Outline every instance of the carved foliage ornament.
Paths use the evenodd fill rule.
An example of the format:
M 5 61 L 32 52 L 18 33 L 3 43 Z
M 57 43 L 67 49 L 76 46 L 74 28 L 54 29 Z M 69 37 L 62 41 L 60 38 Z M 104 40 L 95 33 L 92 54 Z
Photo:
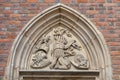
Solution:
M 74 37 L 68 30 L 61 27 L 56 27 L 58 28 L 52 28 L 54 29 L 47 34 L 43 35 L 44 36 L 40 39 L 39 44 L 38 43 L 35 50 L 32 54 L 31 61 L 31 68 L 35 68 L 40 69 L 48 67 L 50 69 L 54 69 L 67 70 L 72 68 L 79 69 L 88 69 L 89 65 L 88 67 L 88 60 L 86 55 L 85 52 L 77 39 L 77 38 Z

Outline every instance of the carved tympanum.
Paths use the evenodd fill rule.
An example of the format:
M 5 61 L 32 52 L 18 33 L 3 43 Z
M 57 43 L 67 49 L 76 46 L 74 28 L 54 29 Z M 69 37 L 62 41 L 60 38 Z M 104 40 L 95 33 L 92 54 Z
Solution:
M 58 28 L 55 28 L 47 34 L 43 35 L 43 36 L 40 40 L 39 44 L 36 46 L 39 46 L 35 48 L 37 48 L 33 54 L 32 55 L 31 62 L 32 60 L 31 67 L 34 68 L 40 68 L 49 67 L 51 69 L 60 69 L 60 70 L 64 69 L 66 70 L 72 68 L 70 67 L 75 67 L 77 69 L 88 69 L 88 63 L 87 56 L 85 56 L 85 53 L 82 47 L 77 39 L 77 38 L 74 37 L 68 30 L 61 27 L 56 27 Z

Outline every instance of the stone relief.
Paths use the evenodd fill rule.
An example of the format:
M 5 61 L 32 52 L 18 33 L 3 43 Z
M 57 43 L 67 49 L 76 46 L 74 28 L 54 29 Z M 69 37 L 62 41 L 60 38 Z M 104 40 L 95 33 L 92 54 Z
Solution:
M 41 69 L 46 67 L 50 67 L 48 68 L 52 69 L 67 70 L 71 68 L 72 66 L 76 68 L 77 69 L 88 69 L 89 65 L 88 66 L 88 61 L 87 56 L 83 55 L 86 53 L 81 49 L 83 49 L 82 47 L 77 40 L 68 30 L 61 27 L 56 27 L 58 28 L 55 28 L 50 32 L 47 34 L 43 35 L 43 36 L 40 40 L 39 45 L 36 46 L 39 46 L 36 50 L 32 56 L 31 61 L 32 61 L 30 66 L 32 67 L 30 68 L 37 68 Z
M 32 59 L 32 62 L 31 67 L 36 68 L 42 68 L 50 64 L 51 63 L 49 59 L 48 60 L 47 55 L 49 48 L 48 44 L 49 40 L 49 37 L 46 38 L 45 36 L 44 39 L 43 37 L 40 43 L 41 44 L 39 49 L 37 50 L 36 51 Z

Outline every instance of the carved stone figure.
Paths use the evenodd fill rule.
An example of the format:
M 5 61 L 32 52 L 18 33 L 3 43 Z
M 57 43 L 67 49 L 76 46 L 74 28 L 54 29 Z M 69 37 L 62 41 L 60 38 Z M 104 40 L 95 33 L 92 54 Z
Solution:
M 40 45 L 41 45 L 39 49 L 37 50 L 33 56 L 32 61 L 31 67 L 36 68 L 42 68 L 49 65 L 51 63 L 49 59 L 48 61 L 47 55 L 49 48 L 48 46 L 49 38 L 44 37 L 41 41 Z
M 69 43 L 67 46 L 67 48 L 65 52 L 66 53 L 68 54 L 69 52 L 69 55 L 74 56 L 74 60 L 72 60 L 74 61 L 70 60 L 73 65 L 77 68 L 86 69 L 88 68 L 87 62 L 87 58 L 86 60 L 85 58 L 82 54 L 75 52 L 75 49 L 79 50 L 79 53 L 81 51 L 81 47 L 77 45 L 76 41 L 74 40 L 70 42 Z
M 41 41 L 39 45 L 38 45 L 39 47 L 35 53 L 36 54 L 33 54 L 31 67 L 34 68 L 40 68 L 49 67 L 51 69 L 55 69 L 66 70 L 71 68 L 71 66 L 75 67 L 77 69 L 88 69 L 88 60 L 83 55 L 84 54 L 85 54 L 82 50 L 82 48 L 75 37 L 73 37 L 73 35 L 67 30 L 61 27 L 56 27 L 58 28 L 54 28 L 51 32 L 48 33 L 50 34 L 45 34 L 43 38 L 41 38 Z M 48 56 L 50 57 L 48 60 Z M 84 53 L 82 54 L 81 53 L 81 52 Z M 51 66 L 48 66 L 49 65 Z
M 84 58 L 86 57 L 82 56 L 84 55 L 78 54 L 76 56 L 75 54 L 74 60 L 77 65 L 75 65 L 76 67 L 81 68 L 87 68 L 87 59 Z
M 54 32 L 54 42 L 52 55 L 53 57 L 53 61 L 51 66 L 49 67 L 52 68 L 58 69 L 56 68 L 61 69 L 69 69 L 70 67 L 70 63 L 68 59 L 67 60 L 67 56 L 66 58 L 64 53 L 65 47 L 66 43 L 67 45 L 67 40 L 63 35 L 65 34 L 65 30 L 63 29 L 57 28 Z

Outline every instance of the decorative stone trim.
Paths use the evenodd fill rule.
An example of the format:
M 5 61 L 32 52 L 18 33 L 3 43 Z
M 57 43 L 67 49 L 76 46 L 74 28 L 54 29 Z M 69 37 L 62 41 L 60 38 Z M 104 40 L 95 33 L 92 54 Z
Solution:
M 95 70 L 91 70 L 87 71 L 88 70 L 81 71 L 83 70 L 79 71 L 65 71 L 57 70 L 59 71 L 54 70 L 50 71 L 39 71 L 33 70 L 29 71 L 25 70 L 20 70 L 21 79 L 26 80 L 26 79 L 30 80 L 35 79 L 33 80 L 37 79 L 41 80 L 39 79 L 58 79 L 56 80 L 63 79 L 75 79 L 73 80 L 77 79 L 78 80 L 78 79 L 83 80 L 97 80 L 99 77 L 99 71 L 97 70 L 93 71 Z

